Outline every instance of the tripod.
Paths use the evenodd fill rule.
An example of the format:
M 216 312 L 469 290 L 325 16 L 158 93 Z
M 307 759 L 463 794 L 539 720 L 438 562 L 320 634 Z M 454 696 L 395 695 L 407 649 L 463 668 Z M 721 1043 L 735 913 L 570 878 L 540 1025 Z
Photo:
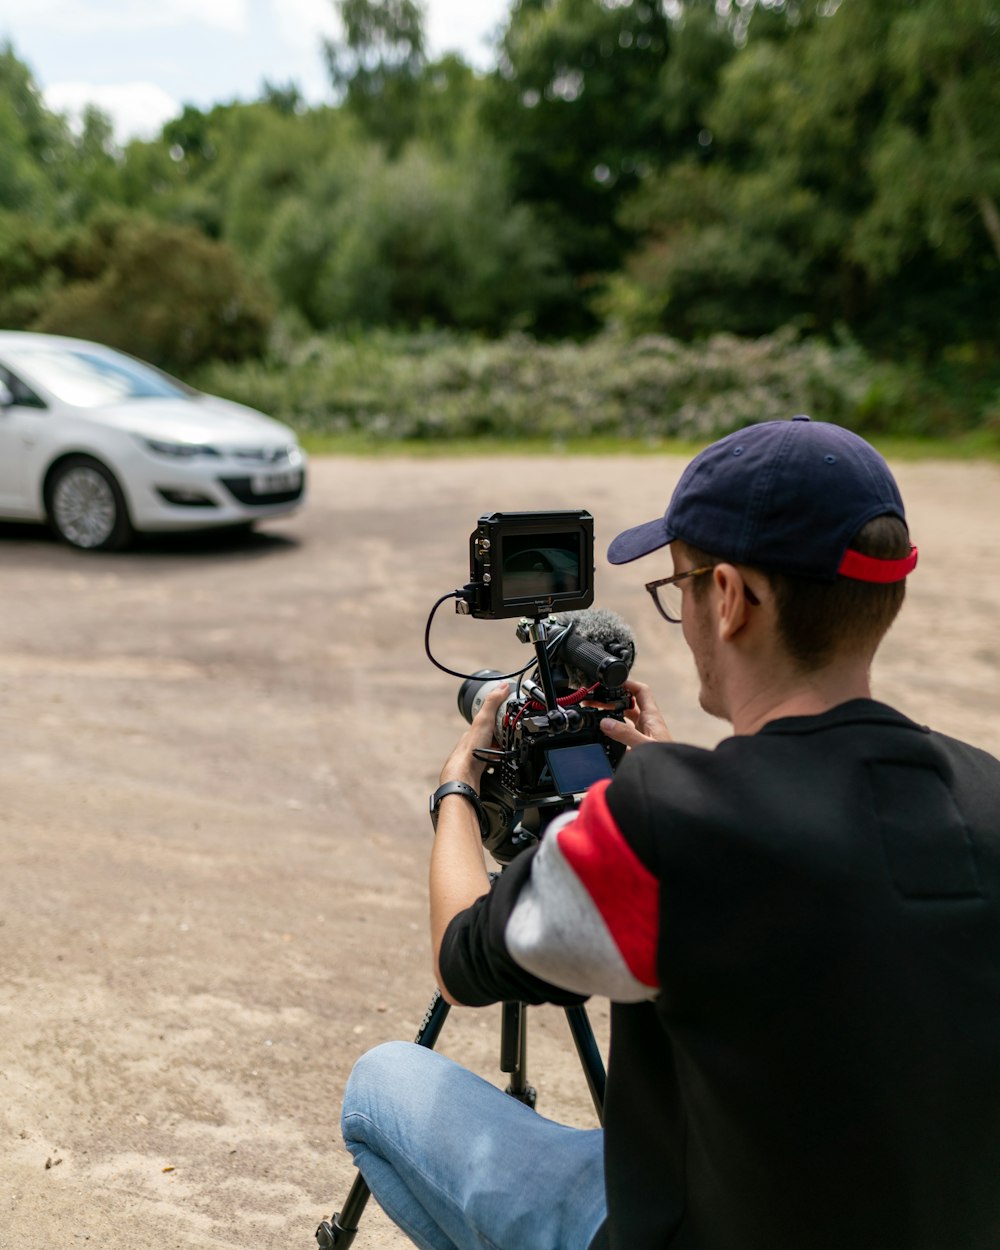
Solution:
M 519 1002 L 504 1002 L 502 1006 L 499 1070 L 511 1076 L 505 1092 L 534 1109 L 537 1091 L 527 1083 L 526 1067 L 527 1053 L 527 1006 Z M 580 1005 L 565 1007 L 564 1011 L 599 1120 L 602 1124 L 606 1079 L 605 1069 L 585 1007 Z M 319 1225 L 315 1234 L 320 1250 L 343 1250 L 353 1243 L 371 1191 L 359 1171 L 341 1209 Z M 416 1044 L 433 1050 L 451 1006 L 435 990 L 415 1040 Z
M 519 1001 L 502 1003 L 500 1070 L 511 1077 L 505 1092 L 534 1109 L 537 1093 L 527 1082 L 527 1006 Z M 547 741 L 551 747 L 561 743 L 560 734 L 568 720 L 559 702 L 547 650 L 547 624 L 542 618 L 547 606 L 536 603 L 534 619 L 523 618 L 517 632 L 520 641 L 534 643 L 541 687 L 536 697 L 549 716 Z M 606 1071 L 584 1006 L 565 1006 L 564 1010 L 599 1120 L 603 1124 Z M 343 1250 L 352 1244 L 371 1191 L 359 1171 L 341 1210 L 319 1225 L 315 1236 L 321 1250 Z M 593 684 L 606 679 L 610 686 L 623 682 L 631 664 L 585 640 L 573 642 L 574 663 L 594 663 L 588 692 L 598 688 Z M 435 991 L 414 1042 L 433 1050 L 451 1006 Z M 513 830 L 506 819 L 499 827 L 508 836 L 491 839 L 483 829 L 483 842 L 500 862 L 506 862 L 526 844 L 511 840 L 511 832 L 525 832 L 523 824 Z M 529 838 L 536 842 L 551 819 L 566 805 L 549 803 L 534 808 L 540 826 Z M 492 766 L 506 756 L 504 751 L 483 751 L 478 757 Z M 575 784 L 567 788 L 555 787 L 553 794 L 568 796 L 582 792 L 587 785 Z M 470 681 L 481 688 L 483 675 L 467 677 L 460 694 L 460 709 Z M 547 767 L 555 772 L 554 753 L 547 753 Z M 473 710 L 471 701 L 464 713 L 471 722 Z M 617 664 L 621 671 L 612 675 L 607 666 Z M 574 782 L 581 783 L 580 775 L 574 774 Z M 569 639 L 572 627 L 563 631 Z M 500 615 L 516 614 L 503 610 Z M 490 541 L 481 550 L 490 549 Z

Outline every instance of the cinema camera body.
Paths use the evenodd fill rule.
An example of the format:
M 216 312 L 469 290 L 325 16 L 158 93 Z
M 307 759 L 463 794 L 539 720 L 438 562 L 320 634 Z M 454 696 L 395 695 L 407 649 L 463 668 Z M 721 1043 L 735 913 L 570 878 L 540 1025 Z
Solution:
M 470 576 L 468 585 L 456 595 L 456 611 L 480 619 L 520 618 L 515 633 L 521 642 L 534 644 L 536 664 L 524 667 L 496 715 L 496 747 L 476 752 L 487 765 L 481 787 L 484 844 L 498 862 L 504 865 L 541 837 L 550 820 L 576 804 L 581 794 L 595 781 L 612 776 L 626 748 L 600 732 L 599 722 L 608 716 L 622 720 L 633 699 L 623 687 L 635 657 L 635 644 L 630 628 L 614 613 L 590 608 L 594 599 L 593 518 L 587 510 L 494 513 L 482 516 L 470 538 Z M 465 679 L 458 693 L 458 709 L 470 723 L 489 693 L 506 678 L 496 669 L 483 669 Z

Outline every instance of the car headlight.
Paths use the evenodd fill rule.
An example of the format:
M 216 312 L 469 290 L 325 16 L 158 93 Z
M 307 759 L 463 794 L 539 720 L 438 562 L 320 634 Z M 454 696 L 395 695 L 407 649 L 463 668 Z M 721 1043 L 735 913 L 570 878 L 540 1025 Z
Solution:
M 156 455 L 175 460 L 189 460 L 199 457 L 217 457 L 221 454 L 211 445 L 177 442 L 140 437 L 139 440 L 145 449 Z

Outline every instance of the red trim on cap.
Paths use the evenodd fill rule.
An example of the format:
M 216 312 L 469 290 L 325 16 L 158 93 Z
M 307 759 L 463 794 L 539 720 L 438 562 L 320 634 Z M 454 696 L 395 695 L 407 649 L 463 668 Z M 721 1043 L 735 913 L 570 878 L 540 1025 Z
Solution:
M 851 549 L 847 550 L 838 569 L 839 574 L 852 579 L 872 583 L 887 584 L 903 580 L 917 566 L 918 552 L 917 546 L 911 546 L 909 555 L 903 559 L 889 560 L 868 556 Z

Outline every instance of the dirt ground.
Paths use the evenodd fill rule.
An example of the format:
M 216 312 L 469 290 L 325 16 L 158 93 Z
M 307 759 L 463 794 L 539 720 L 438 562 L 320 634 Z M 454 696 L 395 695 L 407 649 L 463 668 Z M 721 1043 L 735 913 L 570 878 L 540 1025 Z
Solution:
M 677 736 L 711 746 L 725 730 L 699 712 L 683 639 L 657 618 L 642 586 L 661 566 L 609 568 L 602 553 L 617 530 L 660 513 L 683 462 L 665 458 L 551 460 L 315 460 L 310 502 L 300 515 L 248 537 L 155 541 L 128 555 L 87 557 L 55 545 L 40 528 L 0 527 L 3 609 L 0 619 L 0 1248 L 49 1250 L 53 1247 L 309 1250 L 317 1222 L 342 1202 L 355 1173 L 338 1137 L 339 1098 L 354 1058 L 377 1041 L 414 1035 L 432 991 L 425 922 L 425 872 L 431 836 L 425 807 L 443 757 L 463 727 L 454 703 L 459 682 L 435 670 L 423 655 L 423 626 L 433 601 L 467 580 L 467 537 L 481 511 L 538 507 L 589 507 L 598 535 L 597 603 L 621 612 L 638 634 L 637 675 L 653 684 Z M 896 466 L 921 558 L 904 615 L 890 636 L 875 675 L 876 694 L 922 721 L 1000 753 L 1000 469 L 992 465 L 930 463 Z M 529 1015 L 530 1075 L 546 1115 L 593 1124 L 586 1088 L 561 1013 L 540 1008 Z M 438 615 L 431 644 L 448 667 L 514 666 L 528 658 L 508 623 L 482 623 L 455 616 L 449 603 Z M 493 1010 L 452 1012 L 440 1048 L 498 1082 L 499 1016 Z M 355 1247 L 388 1250 L 407 1245 L 371 1203 Z M 607 1010 L 595 1004 L 591 1016 L 603 1044 Z

